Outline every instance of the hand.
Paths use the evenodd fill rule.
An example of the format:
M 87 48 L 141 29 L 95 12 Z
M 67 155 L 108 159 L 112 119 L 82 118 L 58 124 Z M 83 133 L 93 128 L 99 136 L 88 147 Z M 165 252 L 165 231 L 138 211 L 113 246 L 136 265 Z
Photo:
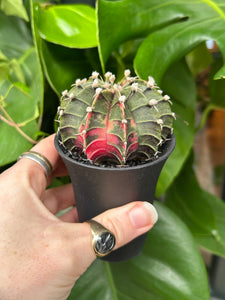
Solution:
M 59 218 L 54 215 L 61 210 L 74 205 L 75 201 L 71 184 L 46 190 L 46 188 L 54 177 L 66 175 L 66 169 L 54 147 L 54 135 L 43 140 L 32 149 L 44 155 L 51 163 L 53 167 L 52 173 L 47 180 L 44 168 L 30 159 L 23 158 L 10 168 L 0 175 L 0 189 L 1 193 L 0 208 L 1 213 L 0 224 L 0 300 L 50 300 L 65 299 L 69 296 L 71 289 L 78 278 L 96 258 L 92 248 L 92 238 L 90 225 L 86 223 L 78 223 L 78 216 L 76 206 Z M 113 232 L 116 238 L 116 249 L 149 230 L 157 220 L 157 213 L 152 205 L 140 202 L 133 202 L 122 207 L 110 210 L 105 212 L 94 219 Z

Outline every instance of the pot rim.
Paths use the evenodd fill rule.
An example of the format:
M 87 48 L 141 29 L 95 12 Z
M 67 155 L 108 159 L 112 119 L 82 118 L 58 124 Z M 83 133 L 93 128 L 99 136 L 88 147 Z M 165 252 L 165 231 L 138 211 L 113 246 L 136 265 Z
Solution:
M 148 162 L 134 166 L 118 167 L 105 167 L 94 165 L 86 164 L 75 160 L 70 157 L 64 153 L 59 145 L 58 140 L 58 136 L 56 133 L 55 137 L 54 142 L 56 149 L 60 155 L 62 157 L 68 161 L 74 164 L 91 169 L 98 169 L 104 171 L 119 171 L 134 170 L 147 167 L 150 165 L 154 165 L 159 163 L 169 157 L 170 153 L 171 154 L 175 147 L 176 143 L 176 139 L 173 133 L 171 136 L 172 137 L 168 139 L 167 144 L 168 145 L 161 156 L 153 161 Z

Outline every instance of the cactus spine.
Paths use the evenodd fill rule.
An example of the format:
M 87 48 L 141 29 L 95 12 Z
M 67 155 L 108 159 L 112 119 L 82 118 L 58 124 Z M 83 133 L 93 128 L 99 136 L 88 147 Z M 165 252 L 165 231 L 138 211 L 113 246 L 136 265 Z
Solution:
M 97 72 L 93 72 L 91 77 L 87 80 L 83 80 L 77 79 L 70 90 L 62 92 L 58 114 L 59 124 L 58 132 L 61 138 L 61 142 L 71 153 L 78 152 L 94 163 L 98 164 L 106 162 L 117 165 L 124 165 L 129 161 L 137 159 L 140 160 L 149 160 L 157 156 L 159 148 L 167 138 L 172 131 L 173 120 L 176 116 L 171 110 L 171 101 L 168 95 L 163 96 L 162 91 L 157 87 L 153 78 L 149 77 L 147 82 L 136 77 L 130 77 L 130 70 L 125 70 L 125 78 L 119 83 L 115 83 L 115 76 L 110 72 L 106 72 L 104 81 Z

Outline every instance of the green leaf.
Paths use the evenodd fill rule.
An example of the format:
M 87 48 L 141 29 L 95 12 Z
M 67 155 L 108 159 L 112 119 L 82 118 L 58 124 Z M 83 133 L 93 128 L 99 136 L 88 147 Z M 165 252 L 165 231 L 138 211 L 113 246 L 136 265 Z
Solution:
M 92 50 L 93 56 L 96 56 L 93 49 L 88 49 L 85 51 L 81 49 L 71 49 L 49 43 L 42 40 L 40 43 L 40 54 L 47 78 L 51 86 L 55 92 L 59 95 L 63 90 L 67 89 L 74 83 L 77 78 L 83 78 L 89 76 L 93 70 L 88 58 L 87 53 Z M 96 57 L 96 62 L 98 59 Z
M 41 100 L 42 84 L 40 80 L 40 73 L 39 67 L 34 49 L 33 48 L 22 64 L 24 75 L 27 85 L 20 83 L 12 83 L 6 79 L 0 88 L 0 94 L 2 98 L 1 102 L 5 105 L 0 107 L 1 115 L 7 119 L 12 123 L 15 122 L 23 132 L 33 139 L 35 134 L 38 129 L 38 119 L 39 115 L 42 111 L 42 104 Z M 0 119 L 0 138 L 4 142 L 0 144 L 0 150 L 2 154 L 0 160 L 0 165 L 4 165 L 13 161 L 24 151 L 31 147 L 31 143 L 24 138 L 15 126 L 11 126 Z
M 29 19 L 25 8 L 22 0 L 1 0 L 1 9 L 6 15 L 13 16 L 11 15 L 19 17 L 25 20 L 25 21 L 29 21 Z
M 194 80 L 184 60 L 183 60 L 178 63 L 174 64 L 166 73 L 162 81 L 161 85 L 165 93 L 170 95 L 173 102 L 172 109 L 176 114 L 177 118 L 174 122 L 174 132 L 176 139 L 176 145 L 175 149 L 167 161 L 160 175 L 156 191 L 156 195 L 159 196 L 165 192 L 179 172 L 188 156 L 193 144 L 194 132 L 195 101 L 196 99 L 196 88 Z
M 180 59 L 202 42 L 211 39 L 215 40 L 225 59 L 225 50 L 224 46 L 225 38 L 224 32 L 225 20 L 225 6 L 218 0 L 191 1 L 187 0 L 181 1 L 159 0 L 123 0 L 119 1 L 98 0 L 99 48 L 101 59 L 103 67 L 104 66 L 111 52 L 123 42 L 133 39 L 146 37 L 138 50 L 134 65 L 137 73 L 142 75 L 146 79 L 148 75 L 152 75 L 159 83 L 167 68 L 175 61 Z M 216 73 L 216 79 L 225 74 L 225 65 Z
M 30 33 L 27 27 L 25 22 L 23 20 L 13 17 L 9 17 L 0 12 L 0 50 L 2 54 L 6 56 L 8 60 L 15 59 L 19 59 L 25 52 L 29 50 L 32 44 L 32 38 Z
M 95 9 L 87 5 L 45 5 L 41 6 L 36 3 L 35 10 L 35 20 L 38 31 L 40 35 L 44 40 L 64 46 L 75 48 L 83 48 L 96 47 L 98 43 L 97 41 L 96 26 L 96 22 Z
M 211 66 L 209 76 L 208 75 L 209 81 L 208 85 L 209 89 L 209 97 L 210 101 L 207 104 L 202 114 L 201 119 L 198 125 L 198 129 L 200 129 L 204 127 L 207 121 L 210 112 L 216 109 L 224 109 L 225 107 L 225 95 L 224 82 L 224 78 L 219 79 L 215 80 L 215 75 L 221 67 L 223 64 L 222 58 L 220 57 L 215 57 L 215 58 Z
M 1 52 L 3 51 L 0 51 L 0 61 L 7 62 L 8 60 L 6 56 Z
M 78 299 L 83 300 L 89 299 L 126 300 L 132 299 L 171 300 L 177 299 L 182 300 L 209 300 L 209 295 L 207 277 L 205 267 L 193 238 L 189 231 L 182 221 L 172 212 L 167 208 L 161 204 L 155 203 L 157 209 L 159 213 L 159 221 L 150 232 L 142 253 L 135 258 L 129 261 L 121 263 L 107 263 L 100 260 L 95 261 L 92 265 L 80 279 L 76 283 L 68 300 Z
M 5 79 L 6 79 L 8 75 L 10 70 L 9 63 L 7 62 L 0 62 L 0 82 Z
M 217 225 L 218 227 L 217 235 L 199 236 L 196 237 L 196 241 L 204 248 L 213 253 L 220 256 L 225 257 L 225 222 L 224 218 L 225 212 L 225 204 L 222 200 L 211 194 L 205 191 L 202 191 L 204 198 L 208 201 L 215 216 Z
M 7 56 L 10 61 L 10 76 L 1 83 L 0 90 L 0 140 L 1 138 L 0 149 L 1 154 L 0 161 L 0 165 L 4 165 L 16 160 L 19 155 L 24 151 L 28 150 L 31 146 L 31 140 L 35 138 L 35 134 L 39 129 L 39 118 L 42 113 L 43 107 L 43 86 L 41 70 L 36 51 L 31 42 L 31 35 L 29 30 L 24 24 L 23 20 L 13 17 L 7 17 L 0 12 L 0 20 L 1 30 L 0 49 L 4 56 Z
M 20 62 L 18 60 L 14 59 L 13 58 L 10 62 L 10 67 L 15 76 L 15 80 L 21 81 L 20 82 L 25 84 L 25 80 L 22 69 L 20 65 Z
M 210 39 L 215 40 L 221 51 L 223 56 L 225 57 L 225 49 L 224 47 L 225 37 L 223 29 L 225 25 L 225 7 L 220 5 L 220 0 L 208 1 L 197 1 L 191 2 L 187 0 L 185 1 L 179 1 L 175 4 L 167 0 L 161 2 L 165 5 L 161 11 L 166 8 L 166 19 L 169 18 L 175 21 L 179 13 L 180 16 L 180 22 L 167 26 L 149 35 L 145 40 L 139 49 L 134 63 L 137 71 L 145 76 L 149 73 L 155 74 L 156 79 L 160 80 L 165 71 L 169 66 L 170 64 L 184 56 L 202 42 Z M 219 70 L 215 76 L 215 78 L 219 78 L 225 74 L 225 66 Z M 161 64 L 157 64 L 159 60 Z M 145 61 L 145 66 L 142 62 Z
M 215 74 L 221 67 L 223 63 L 222 59 L 217 59 L 212 65 L 212 69 L 209 78 L 209 82 L 210 102 L 211 108 L 219 108 L 224 109 L 225 107 L 225 87 L 224 89 L 225 79 L 215 80 L 213 79 Z
M 192 168 L 192 159 L 188 159 L 182 171 L 169 189 L 166 194 L 166 205 L 174 211 L 184 221 L 191 231 L 194 236 L 217 236 L 217 226 L 214 214 L 205 194 L 200 187 L 198 183 L 194 172 Z
M 0 166 L 2 166 L 12 162 L 16 160 L 21 153 L 30 149 L 32 144 L 25 138 L 13 127 L 0 120 L 0 140 L 1 138 L 0 150 L 2 154 L 0 160 Z M 37 127 L 37 122 L 34 120 L 21 128 L 29 137 L 33 137 L 35 131 Z
M 159 14 L 159 9 L 152 10 L 153 2 L 152 0 L 138 0 L 140 1 L 132 0 L 113 1 L 105 0 L 99 0 L 97 3 L 98 23 L 99 33 L 99 52 L 103 67 L 104 66 L 109 56 L 114 49 L 124 42 L 133 39 L 146 36 L 149 32 L 155 29 L 155 22 L 159 21 L 164 24 L 165 22 L 165 17 Z M 160 3 L 158 6 L 161 7 Z
M 186 58 L 188 65 L 193 75 L 194 76 L 195 76 L 204 70 L 213 63 L 213 59 L 211 54 L 207 48 L 205 42 L 204 42 L 200 44 L 197 47 L 187 55 Z

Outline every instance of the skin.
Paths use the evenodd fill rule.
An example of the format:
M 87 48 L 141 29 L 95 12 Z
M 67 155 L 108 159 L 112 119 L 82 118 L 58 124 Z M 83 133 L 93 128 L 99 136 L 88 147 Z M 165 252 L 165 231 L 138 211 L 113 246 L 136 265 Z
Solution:
M 58 219 L 55 215 L 61 210 L 74 205 L 75 201 L 71 184 L 56 188 L 46 189 L 54 177 L 67 175 L 66 169 L 54 147 L 54 134 L 38 143 L 32 150 L 40 153 L 50 160 L 54 170 L 47 180 L 43 167 L 30 159 L 24 158 L 20 160 L 13 166 L 0 175 L 0 189 L 1 193 L 0 204 L 1 217 L 0 222 L 0 300 L 46 300 L 67 299 L 74 284 L 80 276 L 96 258 L 92 248 L 92 239 L 90 225 L 86 223 L 79 223 L 77 211 L 75 207 Z M 142 203 L 137 201 L 116 209 L 109 210 L 94 218 L 115 234 L 116 240 L 115 250 L 140 235 L 150 230 L 157 219 L 157 214 L 153 206 L 147 209 Z

